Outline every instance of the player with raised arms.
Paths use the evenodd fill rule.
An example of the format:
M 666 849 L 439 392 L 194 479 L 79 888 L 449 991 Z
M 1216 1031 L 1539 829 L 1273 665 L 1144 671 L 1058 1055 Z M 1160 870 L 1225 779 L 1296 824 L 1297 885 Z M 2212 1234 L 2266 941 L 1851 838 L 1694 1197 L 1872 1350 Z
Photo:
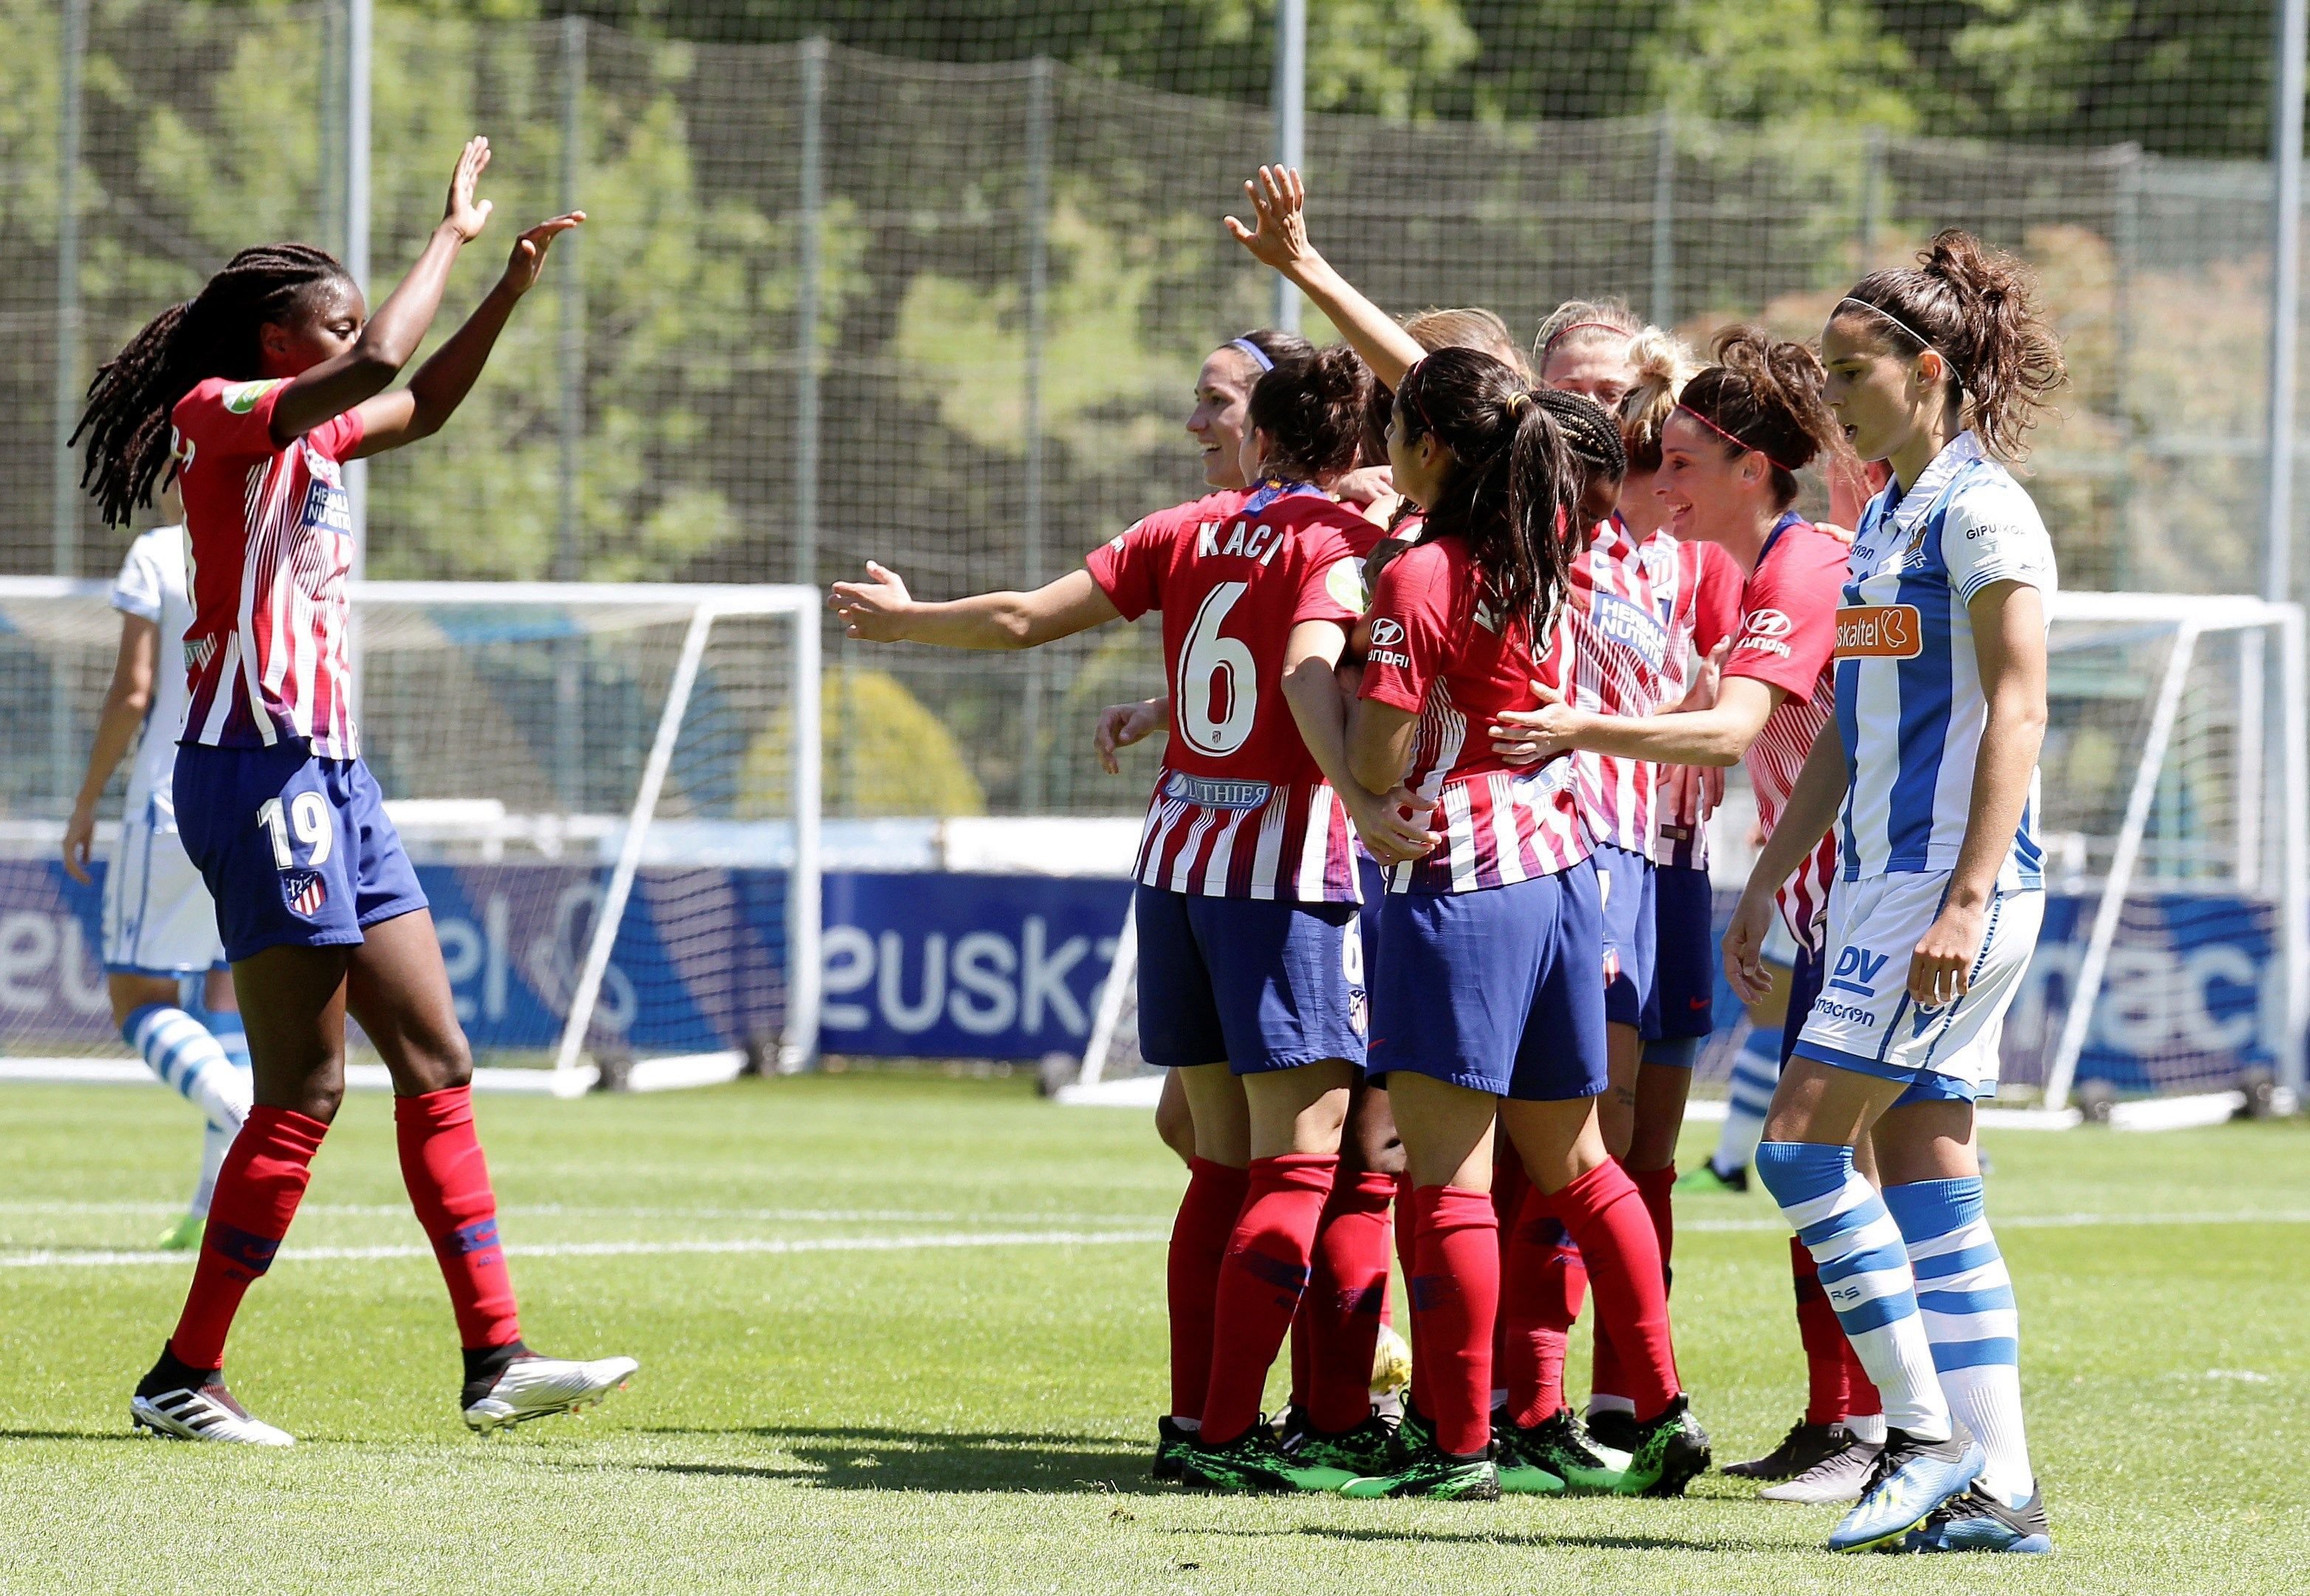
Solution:
M 2047 716 L 2046 601 L 2057 588 L 2054 548 L 2032 500 L 2006 468 L 2065 374 L 2058 340 L 2036 312 L 2026 267 L 1954 229 L 1937 236 L 1915 266 L 1870 273 L 1833 307 L 1821 339 L 1829 403 L 1863 460 L 1889 462 L 1894 476 L 1861 517 L 1837 623 L 1837 720 L 1819 733 L 1725 935 L 1725 968 L 1738 991 L 1759 990 L 1774 884 L 1828 834 L 1839 865 L 1829 904 L 1826 989 L 1811 1007 L 1776 1091 L 1755 1169 L 1813 1254 L 1843 1325 L 1883 1397 L 1889 1434 L 1859 1499 L 1828 1539 L 1831 1548 L 2049 1552 L 2051 1533 L 2027 1449 L 2018 1370 L 2018 1321 L 2011 1280 L 1987 1222 L 1975 1137 L 1975 1099 L 1995 1090 L 2002 1024 L 2032 955 L 2044 911 L 2036 763 Z M 1854 1149 L 1865 1135 L 1875 1142 L 1882 1195 L 1854 1168 Z
M 192 617 L 183 643 L 189 698 L 172 790 L 184 846 L 211 893 L 248 1032 L 256 1101 L 222 1167 L 189 1293 L 174 1332 L 131 1401 L 135 1424 L 168 1437 L 283 1445 L 292 1437 L 246 1414 L 222 1382 L 224 1342 L 245 1292 L 271 1265 L 309 1180 L 310 1164 L 343 1098 L 345 1015 L 356 1018 L 391 1071 L 404 1183 L 443 1270 L 465 1353 L 464 1418 L 489 1430 L 598 1401 L 636 1370 L 626 1357 L 577 1363 L 536 1356 L 523 1340 L 470 1100 L 471 1062 L 426 900 L 360 752 L 346 649 L 352 538 L 342 464 L 430 437 L 462 403 L 554 239 L 584 220 L 572 213 L 522 233 L 499 282 L 403 390 L 387 390 L 431 323 L 456 256 L 484 227 L 491 207 L 473 194 L 490 147 L 477 136 L 459 154 L 443 217 L 412 270 L 371 318 L 344 268 L 314 247 L 282 243 L 240 251 L 195 298 L 161 313 L 98 372 L 78 433 L 89 438 L 85 476 L 109 523 L 122 524 L 169 472 L 185 499 Z
M 191 618 L 180 508 L 170 488 L 161 495 L 169 520 L 135 538 L 114 584 L 109 601 L 122 619 L 115 666 L 80 789 L 62 840 L 65 868 L 75 880 L 88 883 L 98 804 L 114 770 L 134 748 L 119 834 L 103 879 L 101 950 L 114 1022 L 158 1077 L 201 1110 L 206 1122 L 202 1167 L 192 1201 L 161 1239 L 164 1251 L 197 1247 L 224 1158 L 252 1103 L 247 1037 L 233 1000 L 213 904 L 178 835 L 171 776 L 187 697 L 181 662 L 183 636 Z
M 1491 730 L 1495 748 L 1514 765 L 1552 757 L 1568 748 L 1592 747 L 1672 765 L 1747 765 L 1763 827 L 1776 829 L 1796 773 L 1834 707 L 1835 617 L 1845 571 L 1845 544 L 1796 514 L 1797 473 L 1841 446 L 1841 432 L 1826 405 L 1821 367 L 1809 350 L 1738 325 L 1717 335 L 1714 364 L 1690 378 L 1661 429 L 1657 493 L 1669 510 L 1671 535 L 1719 543 L 1747 575 L 1713 706 L 1638 719 L 1594 716 L 1544 689 L 1537 713 L 1501 716 Z M 1807 1488 L 1856 1490 L 1875 1453 L 1868 1421 L 1876 1401 L 1821 1298 L 1810 1253 L 1793 1243 L 1792 1258 L 1812 1398 L 1805 1419 L 1774 1453 L 1735 1471 L 1775 1480 L 1824 1470 Z M 1824 842 L 1783 876 L 1777 898 L 1789 932 L 1817 958 L 1832 855 Z
M 1404 795 L 1366 793 L 1347 777 L 1342 706 L 1331 675 L 1363 603 L 1357 515 L 1316 485 L 1351 464 L 1372 379 L 1352 352 L 1339 348 L 1275 366 L 1253 386 L 1243 447 L 1245 487 L 1151 515 L 1090 554 L 1085 567 L 1032 593 L 999 592 L 939 603 L 915 601 L 897 574 L 870 562 L 865 581 L 837 583 L 830 601 L 852 637 L 987 649 L 1030 647 L 1100 625 L 1160 611 L 1171 707 L 1169 735 L 1135 871 L 1141 1052 L 1150 1063 L 1184 1073 L 1197 1151 L 1171 1242 L 1172 1409 L 1158 1436 L 1187 1482 L 1228 1490 L 1294 1489 L 1338 1483 L 1346 1474 L 1295 1468 L 1258 1420 L 1260 1395 L 1307 1280 L 1315 1233 L 1332 1185 L 1351 1080 L 1363 1063 L 1365 998 L 1350 825 L 1381 860 L 1405 862 L 1435 846 L 1429 833 L 1404 820 Z M 1322 691 L 1293 690 L 1301 676 Z

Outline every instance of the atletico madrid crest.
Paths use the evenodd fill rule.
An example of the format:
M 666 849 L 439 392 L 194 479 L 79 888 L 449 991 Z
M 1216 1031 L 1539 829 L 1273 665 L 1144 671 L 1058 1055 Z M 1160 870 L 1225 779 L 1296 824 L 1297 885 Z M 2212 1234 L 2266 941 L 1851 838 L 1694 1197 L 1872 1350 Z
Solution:
M 285 903 L 291 912 L 308 918 L 316 915 L 327 899 L 326 880 L 320 872 L 309 870 L 291 870 L 281 873 L 281 884 Z

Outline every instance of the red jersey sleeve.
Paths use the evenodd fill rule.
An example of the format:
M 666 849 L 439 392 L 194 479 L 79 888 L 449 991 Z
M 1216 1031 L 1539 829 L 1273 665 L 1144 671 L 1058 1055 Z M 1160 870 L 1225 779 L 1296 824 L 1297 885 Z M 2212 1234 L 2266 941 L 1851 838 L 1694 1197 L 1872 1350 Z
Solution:
M 1372 597 L 1369 646 L 1359 695 L 1414 715 L 1421 713 L 1430 685 L 1452 657 L 1453 574 L 1446 549 L 1437 544 L 1421 544 L 1404 551 L 1386 565 Z
M 204 452 L 213 458 L 267 457 L 282 451 L 272 437 L 273 412 L 291 378 L 239 381 L 209 377 L 178 402 L 171 413 L 181 456 L 188 464 Z M 306 440 L 325 457 L 341 461 L 359 445 L 365 432 L 357 411 L 347 411 L 307 432 Z
M 1724 675 L 1752 678 L 1784 690 L 1801 701 L 1809 701 L 1835 646 L 1835 617 L 1847 568 L 1846 550 L 1837 539 L 1807 529 L 1762 564 L 1747 583 L 1736 639 L 1724 667 Z
M 1344 531 L 1330 526 L 1310 526 L 1301 534 L 1307 541 L 1305 573 L 1295 605 L 1293 622 L 1325 620 L 1350 629 L 1361 618 L 1364 594 L 1361 560 Z
M 1090 552 L 1085 559 L 1088 571 L 1125 620 L 1133 620 L 1160 607 L 1160 582 L 1168 554 L 1175 539 L 1183 511 L 1176 509 L 1151 514 Z
M 1740 618 L 1742 581 L 1737 563 L 1722 545 L 1701 541 L 1697 573 L 1693 630 L 1694 645 L 1704 659 L 1734 630 Z

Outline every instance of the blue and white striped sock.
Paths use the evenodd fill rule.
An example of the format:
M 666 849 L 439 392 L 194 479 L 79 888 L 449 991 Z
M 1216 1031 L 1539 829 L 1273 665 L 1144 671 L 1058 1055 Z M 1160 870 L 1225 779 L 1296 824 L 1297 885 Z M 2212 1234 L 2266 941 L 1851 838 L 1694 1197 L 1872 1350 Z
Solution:
M 1848 1338 L 1881 1396 L 1888 1425 L 1929 1443 L 1951 1436 L 1950 1407 L 1934 1369 L 1903 1236 L 1875 1189 L 1854 1168 L 1850 1147 L 1767 1141 L 1757 1149 L 1755 1168 L 1815 1261 L 1822 1285 Z
M 1976 1176 L 1887 1186 L 1883 1200 L 1905 1238 L 1917 1287 L 1919 1307 L 1937 1371 L 1953 1412 L 1982 1442 L 1987 1459 L 1981 1483 L 2011 1506 L 2033 1494 L 2034 1481 L 2024 1427 L 2018 1366 L 2018 1313 L 2010 1274 L 1986 1219 L 1982 1180 Z
M 136 1008 L 123 1021 L 121 1033 L 159 1078 L 201 1110 L 213 1127 L 236 1133 L 251 1106 L 250 1075 L 235 1068 L 221 1042 L 195 1017 L 180 1008 L 157 1003 Z
M 1727 1112 L 1710 1165 L 1721 1175 L 1729 1175 L 1752 1162 L 1779 1079 L 1779 1033 L 1767 1027 L 1753 1027 L 1734 1059 Z
M 211 1124 L 204 1132 L 203 1163 L 195 1193 L 187 1210 L 193 1217 L 204 1219 L 209 1213 L 221 1165 L 237 1134 Z

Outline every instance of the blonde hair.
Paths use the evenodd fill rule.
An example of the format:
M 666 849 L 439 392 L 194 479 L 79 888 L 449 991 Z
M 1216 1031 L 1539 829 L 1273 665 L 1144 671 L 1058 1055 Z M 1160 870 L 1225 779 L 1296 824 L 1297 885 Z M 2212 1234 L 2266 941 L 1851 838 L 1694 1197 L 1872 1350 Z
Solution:
M 1696 352 L 1676 334 L 1647 325 L 1632 336 L 1628 354 L 1637 378 L 1620 403 L 1617 413 L 1631 473 L 1647 473 L 1657 470 L 1661 463 L 1661 433 L 1669 416 L 1672 413 L 1686 383 L 1701 369 Z
M 1531 376 L 1524 355 L 1505 321 L 1492 311 L 1480 308 L 1428 308 L 1403 319 L 1403 329 L 1429 352 L 1446 348 L 1467 349 L 1492 356 L 1528 379 Z
M 1548 360 L 1559 349 L 1613 341 L 1619 338 L 1635 339 L 1648 329 L 1626 301 L 1613 298 L 1595 300 L 1576 299 L 1563 301 L 1538 326 L 1532 347 L 1531 368 L 1535 377 L 1544 381 Z

